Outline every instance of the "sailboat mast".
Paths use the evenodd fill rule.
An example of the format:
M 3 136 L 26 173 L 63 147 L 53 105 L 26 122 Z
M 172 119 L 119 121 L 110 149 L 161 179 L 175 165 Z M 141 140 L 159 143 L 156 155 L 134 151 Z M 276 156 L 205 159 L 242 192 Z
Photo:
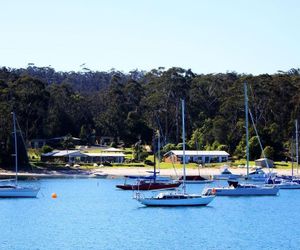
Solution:
M 186 178 L 186 174 L 185 157 L 185 123 L 184 112 L 185 114 L 184 107 L 184 101 L 183 99 L 181 100 L 182 104 L 182 132 L 183 148 L 183 192 L 185 195 L 186 191 L 186 184 L 185 186 Z
M 294 147 L 294 142 L 293 144 L 294 140 L 294 139 L 292 136 L 291 145 L 291 157 L 292 171 L 292 179 L 293 181 L 294 173 L 294 151 L 293 153 Z
M 160 172 L 160 146 L 161 148 L 160 141 L 160 133 L 158 129 L 157 133 L 158 137 L 158 148 L 157 152 L 158 156 L 157 155 L 158 163 L 158 172 Z M 156 178 L 156 169 L 154 175 Z
M 12 112 L 13 117 L 13 121 L 14 135 L 14 144 L 15 154 L 14 152 L 15 160 L 15 183 L 17 186 L 18 178 L 18 159 L 17 142 L 17 136 L 16 123 L 16 119 L 15 114 L 16 113 Z
M 156 181 L 156 165 L 157 155 L 156 157 L 157 150 L 155 150 L 156 140 L 156 135 L 154 130 L 153 133 L 153 143 L 154 159 L 154 165 L 153 172 L 154 170 L 153 174 L 154 182 Z
M 298 176 L 298 171 L 299 155 L 299 151 L 298 136 L 298 120 L 295 120 L 296 132 L 296 162 L 297 174 Z
M 246 135 L 246 159 L 247 175 L 247 179 L 249 175 L 249 140 L 248 123 L 248 102 L 247 89 L 247 85 L 245 81 L 244 83 L 244 87 L 245 103 L 245 119 Z

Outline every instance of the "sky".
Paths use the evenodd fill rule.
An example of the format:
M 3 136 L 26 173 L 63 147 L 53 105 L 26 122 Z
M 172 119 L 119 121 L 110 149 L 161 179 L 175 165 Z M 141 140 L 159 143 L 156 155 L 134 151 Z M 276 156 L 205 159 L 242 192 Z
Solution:
M 125 72 L 137 69 L 147 71 L 160 67 L 181 67 L 185 69 L 189 69 L 198 74 L 235 72 L 251 74 L 275 73 L 279 70 L 287 71 L 292 68 L 300 68 L 300 15 L 300 1 L 294 0 L 135 0 L 0 0 L 1 11 L 0 18 L 0 67 L 26 68 L 29 62 L 39 67 L 51 67 L 58 71 L 79 71 L 86 67 L 94 71 L 107 71 L 113 68 Z

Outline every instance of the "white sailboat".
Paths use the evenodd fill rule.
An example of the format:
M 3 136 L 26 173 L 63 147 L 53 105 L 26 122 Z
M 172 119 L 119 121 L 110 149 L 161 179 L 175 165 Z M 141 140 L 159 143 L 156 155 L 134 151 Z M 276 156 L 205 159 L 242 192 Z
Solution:
M 14 184 L 0 185 L 0 198 L 35 198 L 39 192 L 40 188 L 36 187 L 25 187 L 18 185 L 18 155 L 17 144 L 17 140 L 16 119 L 15 114 L 14 112 L 12 113 L 13 117 L 14 137 L 14 145 L 15 153 L 14 152 L 15 159 L 15 177 Z
M 213 192 L 214 191 L 217 196 L 242 196 L 263 195 L 277 195 L 279 188 L 274 185 L 263 185 L 243 184 L 239 184 L 237 180 L 235 179 L 233 180 L 228 180 L 229 186 L 225 187 L 208 188 L 204 190 L 204 194 Z M 249 172 L 249 143 L 248 139 L 249 135 L 248 130 L 248 107 L 247 86 L 245 82 L 244 84 L 245 100 L 245 113 L 246 135 L 246 146 L 247 174 L 247 178 L 248 180 Z
M 212 192 L 205 195 L 201 194 L 187 194 L 186 189 L 186 177 L 185 154 L 185 135 L 184 106 L 184 102 L 182 99 L 182 126 L 183 148 L 183 175 L 182 188 L 182 192 L 162 192 L 157 195 L 153 197 L 145 197 L 139 192 L 136 193 L 135 198 L 142 204 L 148 206 L 204 206 L 209 204 L 215 197 Z
M 300 189 L 300 182 L 299 178 L 295 178 L 294 175 L 293 163 L 294 159 L 293 150 L 291 150 L 292 152 L 292 176 L 289 177 L 291 178 L 285 179 L 282 178 L 278 180 L 275 177 L 275 182 L 274 180 L 276 186 L 281 189 Z M 299 156 L 298 137 L 298 121 L 296 120 L 295 119 L 296 137 L 296 167 L 298 172 L 298 160 Z M 293 142 L 292 144 L 292 149 L 293 147 Z

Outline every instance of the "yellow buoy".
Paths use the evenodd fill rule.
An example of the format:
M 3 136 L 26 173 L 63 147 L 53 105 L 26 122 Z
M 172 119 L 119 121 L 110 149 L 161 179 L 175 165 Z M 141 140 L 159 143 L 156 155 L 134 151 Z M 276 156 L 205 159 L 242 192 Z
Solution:
M 52 193 L 51 196 L 53 199 L 57 198 L 57 194 L 56 193 Z

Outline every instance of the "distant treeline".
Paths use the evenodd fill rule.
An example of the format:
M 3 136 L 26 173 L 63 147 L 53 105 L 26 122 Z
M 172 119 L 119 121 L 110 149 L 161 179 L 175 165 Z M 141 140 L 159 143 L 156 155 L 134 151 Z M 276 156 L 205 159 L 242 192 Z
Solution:
M 266 149 L 267 154 L 275 160 L 286 159 L 290 154 L 291 139 L 295 136 L 294 120 L 300 117 L 300 69 L 292 69 L 287 72 L 279 72 L 272 75 L 264 74 L 256 76 L 231 72 L 224 74 L 197 74 L 191 71 L 176 67 L 168 69 L 160 68 L 147 72 L 135 70 L 126 74 L 115 70 L 108 72 L 95 72 L 87 69 L 83 72 L 57 72 L 51 68 L 30 66 L 26 69 L 0 68 L 0 164 L 11 162 L 11 138 L 12 126 L 11 111 L 15 110 L 25 140 L 40 138 L 50 138 L 69 134 L 76 137 L 80 137 L 85 144 L 93 144 L 99 136 L 108 136 L 121 139 L 128 147 L 140 140 L 144 143 L 151 144 L 154 131 L 159 130 L 162 140 L 162 146 L 170 143 L 176 145 L 181 142 L 181 112 L 180 101 L 183 97 L 186 101 L 186 129 L 188 141 L 188 147 L 192 149 L 224 149 L 237 158 L 243 158 L 245 154 L 245 132 L 244 95 L 243 84 L 246 80 L 248 85 L 249 105 L 263 145 Z M 261 153 L 256 135 L 252 125 L 250 123 L 250 153 L 252 159 L 260 157 Z

